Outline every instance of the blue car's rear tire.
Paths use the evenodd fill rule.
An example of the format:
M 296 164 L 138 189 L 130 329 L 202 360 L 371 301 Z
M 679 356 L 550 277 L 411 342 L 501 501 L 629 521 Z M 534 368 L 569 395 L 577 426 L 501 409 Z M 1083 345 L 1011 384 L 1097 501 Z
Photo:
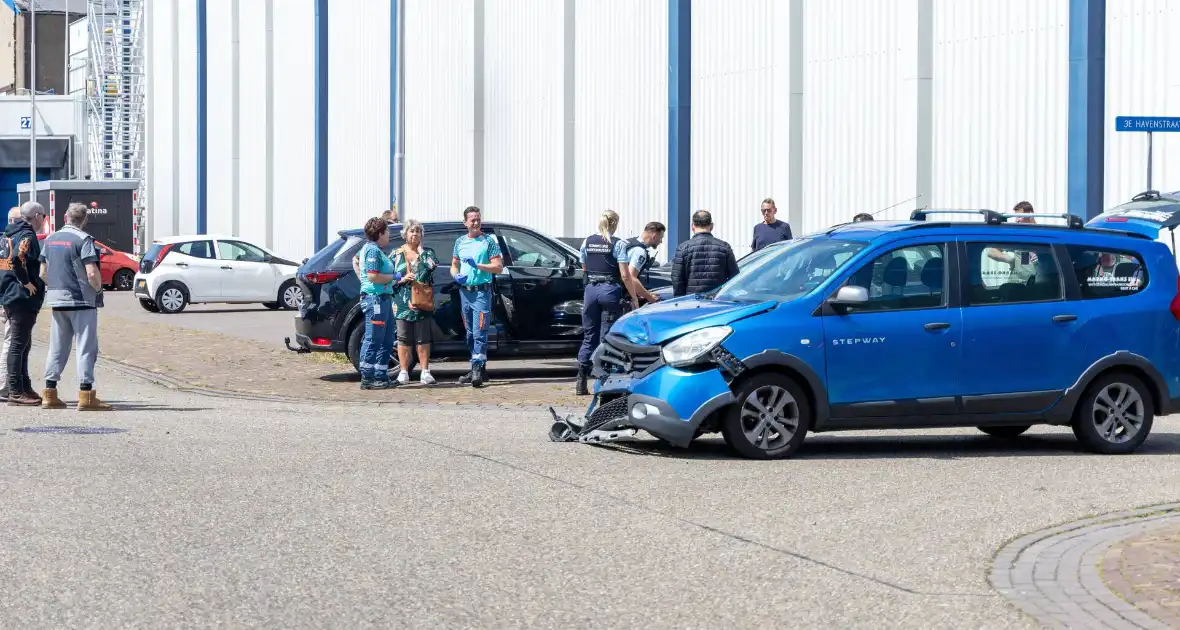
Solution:
M 1128 454 L 1134 452 L 1147 438 L 1153 425 L 1154 413 L 1151 393 L 1140 379 L 1127 372 L 1113 372 L 1101 376 L 1090 385 L 1079 402 L 1073 420 L 1073 433 L 1088 451 L 1103 454 Z
M 736 393 L 735 401 L 726 411 L 721 423 L 721 432 L 727 444 L 743 457 L 754 459 L 780 459 L 789 457 L 800 447 L 812 422 L 811 409 L 805 392 L 792 378 L 776 373 L 767 373 L 754 376 L 740 385 Z

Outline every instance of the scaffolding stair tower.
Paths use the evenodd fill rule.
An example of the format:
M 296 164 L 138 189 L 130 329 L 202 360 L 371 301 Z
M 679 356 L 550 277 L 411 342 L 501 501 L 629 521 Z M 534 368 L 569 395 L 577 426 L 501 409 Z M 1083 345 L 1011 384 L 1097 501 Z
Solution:
M 139 183 L 134 205 L 135 250 L 142 250 L 145 222 L 144 202 L 148 199 L 145 174 L 146 76 L 144 3 L 148 0 L 87 0 L 88 53 L 86 95 L 88 160 L 91 179 L 136 179 Z

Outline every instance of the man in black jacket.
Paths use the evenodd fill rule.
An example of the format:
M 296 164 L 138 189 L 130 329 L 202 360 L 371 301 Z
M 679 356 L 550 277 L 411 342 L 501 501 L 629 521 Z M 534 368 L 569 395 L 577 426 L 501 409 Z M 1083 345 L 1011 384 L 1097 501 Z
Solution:
M 31 201 L 21 205 L 19 218 L 8 224 L 0 241 L 0 304 L 5 310 L 13 334 L 6 358 L 8 399 L 9 406 L 40 406 L 42 401 L 32 388 L 28 367 L 32 331 L 44 299 L 44 283 L 41 277 L 40 246 L 36 234 L 41 230 L 46 217 L 45 209 L 39 203 Z
M 711 235 L 713 225 L 710 212 L 700 209 L 692 217 L 693 237 L 678 246 L 673 258 L 671 275 L 674 297 L 710 291 L 737 275 L 738 269 L 735 256 L 729 244 Z

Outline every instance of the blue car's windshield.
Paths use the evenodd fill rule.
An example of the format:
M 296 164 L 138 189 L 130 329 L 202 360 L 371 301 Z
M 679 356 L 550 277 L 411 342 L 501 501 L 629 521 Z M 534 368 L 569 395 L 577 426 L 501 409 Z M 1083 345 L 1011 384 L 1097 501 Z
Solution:
M 797 240 L 743 267 L 737 276 L 718 289 L 713 299 L 746 302 L 758 302 L 770 300 L 788 301 L 804 295 L 826 280 L 858 252 L 868 245 L 864 242 L 823 238 L 806 238 Z

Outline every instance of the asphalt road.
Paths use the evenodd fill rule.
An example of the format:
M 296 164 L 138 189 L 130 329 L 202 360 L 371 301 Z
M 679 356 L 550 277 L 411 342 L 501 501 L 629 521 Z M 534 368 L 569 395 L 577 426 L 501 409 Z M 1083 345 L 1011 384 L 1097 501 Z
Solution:
M 99 371 L 100 394 L 121 404 L 121 412 L 89 415 L 0 407 L 0 581 L 0 627 L 45 628 L 84 627 L 812 627 L 1021 628 L 1032 623 L 991 590 L 986 579 L 995 550 L 1022 533 L 1101 512 L 1176 500 L 1180 481 L 1180 438 L 1174 418 L 1162 421 L 1139 454 L 1120 458 L 1082 454 L 1069 431 L 1046 429 L 1009 443 L 966 430 L 812 435 L 792 461 L 758 462 L 732 459 L 714 439 L 680 452 L 646 442 L 628 450 L 547 442 L 545 414 L 533 412 L 310 407 L 201 397 L 168 390 L 103 369 Z M 89 424 L 126 430 L 110 435 L 27 434 L 13 429 L 46 424 Z M 36 373 L 45 348 L 33 352 Z
M 134 321 L 169 325 L 225 335 L 284 347 L 284 337 L 294 337 L 295 332 L 293 320 L 298 312 L 282 310 L 271 311 L 260 304 L 190 304 L 181 313 L 169 315 L 145 311 L 131 292 L 108 291 L 104 297 L 105 312 Z M 571 376 L 576 373 L 576 361 L 571 357 L 518 360 L 493 360 L 489 362 L 489 370 L 497 378 L 566 375 Z M 464 373 L 469 365 L 461 359 L 436 360 L 434 372 L 448 375 Z
M 104 308 L 107 313 L 135 321 L 169 325 L 222 334 L 282 346 L 284 336 L 294 336 L 293 318 L 296 312 L 281 310 L 268 310 L 260 304 L 190 304 L 180 313 L 171 315 L 148 312 L 141 307 L 137 298 L 130 292 L 107 291 L 104 298 Z

